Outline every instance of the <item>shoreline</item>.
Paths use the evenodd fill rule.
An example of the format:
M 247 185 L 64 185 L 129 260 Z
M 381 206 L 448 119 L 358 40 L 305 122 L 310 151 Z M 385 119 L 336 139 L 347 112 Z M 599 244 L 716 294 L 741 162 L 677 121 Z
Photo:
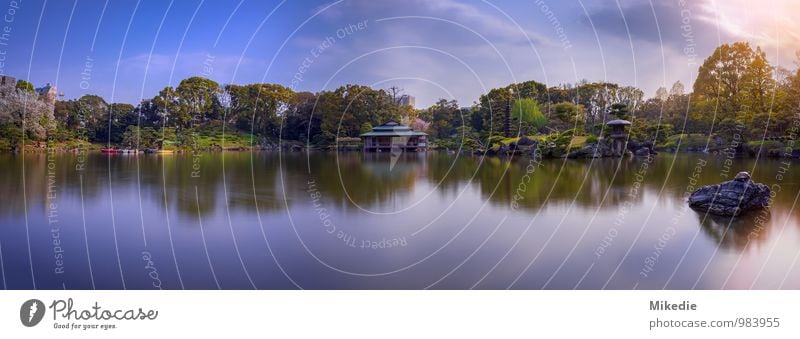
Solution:
M 138 155 L 189 155 L 201 153 L 211 153 L 280 152 L 294 153 L 309 152 L 332 153 L 343 153 L 364 152 L 360 149 L 338 149 L 327 147 L 235 147 L 217 149 L 211 148 L 197 149 L 149 150 L 114 149 L 120 151 L 113 153 L 104 153 L 99 145 L 87 148 L 63 149 L 40 148 L 28 149 L 23 152 L 3 150 L 0 154 L 10 154 L 14 155 L 25 154 L 87 154 L 91 153 L 123 156 Z M 766 158 L 771 159 L 800 159 L 800 151 L 796 150 L 789 152 L 776 153 L 763 150 L 760 155 L 750 152 L 737 152 L 732 155 L 733 158 L 746 159 Z M 479 157 L 484 156 L 494 158 L 534 158 L 526 153 L 502 154 L 498 153 L 490 154 L 482 154 L 473 149 L 463 149 L 457 154 Z M 658 153 L 676 154 L 703 154 L 724 157 L 731 156 L 724 150 L 699 151 L 693 150 L 687 151 L 661 150 L 656 153 L 649 154 L 650 157 L 657 157 Z M 637 155 L 627 155 L 619 157 L 602 156 L 594 157 L 571 157 L 566 155 L 559 156 L 543 156 L 539 159 L 569 159 L 573 160 L 588 159 L 614 158 L 618 159 L 627 158 L 645 158 L 649 156 Z M 430 152 L 453 153 L 450 149 L 442 148 L 440 149 L 430 149 L 424 152 L 409 152 L 412 153 L 423 153 Z

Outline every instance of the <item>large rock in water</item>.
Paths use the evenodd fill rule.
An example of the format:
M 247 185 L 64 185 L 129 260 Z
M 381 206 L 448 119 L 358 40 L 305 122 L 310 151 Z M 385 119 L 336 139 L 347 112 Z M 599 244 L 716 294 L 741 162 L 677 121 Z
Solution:
M 770 189 L 764 184 L 753 182 L 748 172 L 739 172 L 733 180 L 713 185 L 703 186 L 692 193 L 688 201 L 691 207 L 704 211 L 718 215 L 729 216 L 735 216 L 747 210 L 763 208 L 768 206 L 770 195 Z

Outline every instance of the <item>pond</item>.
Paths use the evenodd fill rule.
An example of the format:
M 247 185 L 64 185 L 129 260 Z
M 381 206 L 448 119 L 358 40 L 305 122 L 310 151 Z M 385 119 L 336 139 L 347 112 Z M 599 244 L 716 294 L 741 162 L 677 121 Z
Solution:
M 0 195 L 0 259 L 4 289 L 15 289 L 543 289 L 800 289 L 800 215 L 795 208 L 800 180 L 799 163 L 784 160 L 731 158 L 712 154 L 660 154 L 653 158 L 547 160 L 486 158 L 437 152 L 396 154 L 382 153 L 302 153 L 237 152 L 165 155 L 46 154 L 0 155 Z M 769 211 L 757 211 L 731 220 L 689 210 L 684 199 L 698 186 L 729 180 L 739 171 L 751 171 L 754 180 L 771 186 L 775 193 Z

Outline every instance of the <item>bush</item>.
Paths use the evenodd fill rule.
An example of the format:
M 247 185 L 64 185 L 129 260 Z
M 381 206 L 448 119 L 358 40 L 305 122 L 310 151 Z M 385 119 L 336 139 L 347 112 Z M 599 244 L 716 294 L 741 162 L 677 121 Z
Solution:
M 4 150 L 11 150 L 15 148 L 19 147 L 22 141 L 23 132 L 21 128 L 12 123 L 4 123 L 0 125 L 0 140 L 3 140 L 5 142 L 0 146 Z
M 312 137 L 312 143 L 317 146 L 327 146 L 332 145 L 336 137 L 334 134 L 328 131 L 322 131 L 321 133 L 317 134 Z
M 708 134 L 679 134 L 668 137 L 665 142 L 657 146 L 658 149 L 670 149 L 677 150 L 678 145 L 680 142 L 680 149 L 685 151 L 688 150 L 693 150 L 697 151 L 705 149 L 708 139 Z
M 561 136 L 572 137 L 576 135 L 580 135 L 579 131 L 576 129 L 569 129 L 560 133 Z
M 753 141 L 747 142 L 747 144 L 751 149 L 756 150 L 760 148 L 762 148 L 766 150 L 770 149 L 781 148 L 785 146 L 782 142 L 771 140 L 759 140 L 757 141 Z
M 666 142 L 667 138 L 673 134 L 674 126 L 671 124 L 650 124 L 643 128 L 643 130 L 639 134 L 641 138 L 647 141 L 654 141 L 655 144 L 658 144 Z
M 488 145 L 490 146 L 501 143 L 506 138 L 503 136 L 496 135 L 488 138 Z

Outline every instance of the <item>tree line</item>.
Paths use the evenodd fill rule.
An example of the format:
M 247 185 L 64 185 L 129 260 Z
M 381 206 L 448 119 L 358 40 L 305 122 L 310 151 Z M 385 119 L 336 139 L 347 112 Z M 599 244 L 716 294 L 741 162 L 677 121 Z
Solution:
M 283 140 L 294 140 L 321 146 L 334 144 L 337 137 L 355 137 L 377 125 L 394 120 L 429 133 L 433 142 L 447 145 L 467 136 L 473 140 L 489 140 L 495 136 L 503 136 L 508 109 L 514 135 L 569 133 L 601 135 L 605 122 L 618 118 L 633 121 L 633 137 L 659 142 L 676 133 L 703 133 L 729 139 L 735 131 L 743 139 L 785 136 L 800 110 L 800 71 L 771 66 L 761 48 L 740 42 L 719 46 L 699 67 L 697 78 L 689 91 L 679 81 L 668 88 L 660 88 L 648 99 L 640 88 L 612 83 L 587 81 L 550 87 L 536 81 L 527 81 L 489 90 L 469 106 L 460 105 L 457 101 L 441 99 L 430 107 L 419 109 L 398 103 L 396 89 L 377 89 L 361 85 L 346 85 L 332 90 L 315 93 L 296 92 L 280 84 L 221 85 L 209 79 L 198 77 L 186 78 L 175 87 L 165 87 L 156 95 L 137 104 L 111 103 L 96 95 L 86 95 L 78 99 L 57 101 L 51 108 L 38 103 L 31 84 L 22 79 L 11 93 L 4 93 L 0 99 L 0 136 L 7 148 L 21 142 L 23 134 L 30 141 L 59 141 L 80 140 L 109 145 L 158 147 L 167 139 L 179 145 L 190 146 L 192 137 L 198 130 L 222 128 L 252 134 L 257 144 L 276 144 Z

